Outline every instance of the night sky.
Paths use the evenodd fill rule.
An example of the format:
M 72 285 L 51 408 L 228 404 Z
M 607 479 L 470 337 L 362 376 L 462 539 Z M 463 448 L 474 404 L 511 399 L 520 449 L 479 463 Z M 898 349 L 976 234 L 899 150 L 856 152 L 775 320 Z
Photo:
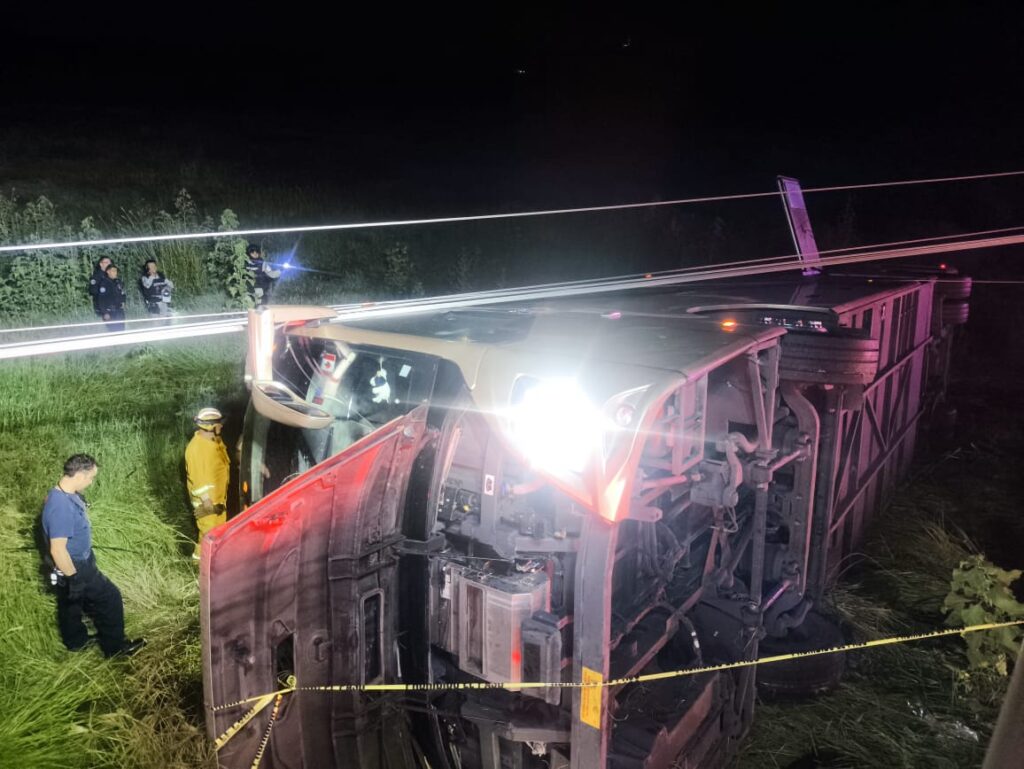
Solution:
M 24 106 L 143 108 L 170 123 L 211 115 L 249 126 L 243 134 L 259 139 L 290 130 L 346 140 L 352 156 L 384 145 L 429 164 L 439 153 L 470 167 L 484 160 L 503 173 L 513 167 L 520 176 L 509 182 L 527 185 L 554 172 L 588 184 L 670 190 L 672 186 L 724 187 L 787 167 L 793 173 L 851 177 L 879 173 L 981 170 L 1015 164 L 1021 151 L 1022 13 L 1011 8 L 980 11 L 935 3 L 865 15 L 862 4 L 821 7 L 815 12 L 770 10 L 635 17 L 529 13 L 521 8 L 462 16 L 409 18 L 396 10 L 394 17 L 255 16 L 221 17 L 170 6 L 148 20 L 137 13 L 102 22 L 87 8 L 77 18 L 60 11 L 48 20 L 10 18 L 9 31 L 22 30 L 3 54 L 4 112 Z
M 329 12 L 241 14 L 173 6 L 98 19 L 93 9 L 54 13 L 45 21 L 23 6 L 6 17 L 14 39 L 0 57 L 0 137 L 8 137 L 0 157 L 0 181 L 32 189 L 31 154 L 60 156 L 60 146 L 78 140 L 70 158 L 94 141 L 97 155 L 143 166 L 151 162 L 149 144 L 186 166 L 225 165 L 245 183 L 270 187 L 324 186 L 376 213 L 422 215 L 592 204 L 772 189 L 776 173 L 799 176 L 807 186 L 1024 168 L 1024 53 L 1021 11 L 1009 5 L 979 10 L 941 3 L 876 7 L 859 4 L 820 4 L 814 9 L 680 10 L 670 14 L 541 12 L 522 5 L 411 17 L 397 8 L 374 15 Z M 1007 196 L 1024 190 L 1024 182 L 974 186 L 952 201 L 933 191 L 857 199 L 860 219 L 884 237 L 930 234 L 940 219 L 953 229 L 1018 224 Z M 818 215 L 834 220 L 843 201 L 834 198 Z

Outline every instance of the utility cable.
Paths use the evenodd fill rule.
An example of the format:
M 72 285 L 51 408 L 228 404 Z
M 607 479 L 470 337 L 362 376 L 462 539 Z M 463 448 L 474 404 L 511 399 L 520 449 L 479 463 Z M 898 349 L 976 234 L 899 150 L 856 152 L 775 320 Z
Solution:
M 364 305 L 339 305 L 332 307 L 337 313 L 337 320 L 348 322 L 429 312 L 440 312 L 488 305 L 607 293 L 642 288 L 665 287 L 687 283 L 804 269 L 808 263 L 794 260 L 785 263 L 734 268 L 712 268 L 700 273 L 602 282 L 529 287 L 511 293 L 504 290 L 488 294 L 484 292 Z M 151 341 L 158 341 L 228 333 L 242 330 L 248 324 L 245 318 L 156 329 L 147 329 L 6 344 L 0 345 L 0 359 L 6 359 Z M 817 262 L 816 266 L 825 267 L 1011 245 L 1024 244 L 1024 234 L 981 239 L 826 257 Z
M 582 286 L 618 285 L 624 280 L 651 280 L 657 278 L 698 274 L 712 270 L 757 266 L 776 263 L 790 264 L 802 259 L 797 253 L 780 256 L 725 262 L 713 265 L 702 265 L 648 273 L 634 273 L 629 275 L 573 281 L 568 281 L 449 295 L 452 298 L 468 299 L 474 297 L 488 298 L 501 295 L 513 296 L 522 292 L 541 288 L 552 289 L 562 286 L 569 288 L 578 288 Z M 824 257 L 831 254 L 850 254 L 886 248 L 938 241 L 958 242 L 962 239 L 984 235 L 1024 231 L 1024 226 L 1009 227 L 901 240 L 819 251 L 819 256 Z M 332 309 L 343 310 L 361 307 L 414 306 L 433 303 L 444 297 L 429 297 L 421 299 L 392 300 L 331 305 Z M 107 325 L 104 321 L 87 322 L 7 329 L 0 329 L 0 334 L 13 334 L 77 328 L 94 328 Z M 228 321 L 245 316 L 245 311 L 226 311 L 219 313 L 207 313 L 171 316 L 172 322 L 202 318 L 218 318 Z M 136 324 L 167 324 L 168 318 L 164 316 L 128 319 L 121 322 Z M 859 277 L 889 277 L 881 275 L 864 275 Z
M 338 231 L 471 222 L 662 207 L 702 203 L 757 199 L 784 195 L 781 190 L 761 192 L 693 197 L 668 200 L 487 214 L 426 218 L 267 228 L 257 228 L 210 232 L 198 232 L 160 235 L 132 236 L 56 242 L 32 243 L 0 246 L 0 254 L 9 253 L 156 242 L 283 234 Z M 908 179 L 871 183 L 814 187 L 803 190 L 805 194 L 942 183 L 1021 176 L 1024 170 L 992 173 L 917 179 Z
M 664 276 L 675 274 L 686 274 L 720 268 L 792 261 L 801 258 L 799 254 L 789 254 L 780 256 L 759 258 L 718 263 L 714 265 L 700 265 L 646 273 L 635 273 L 631 275 L 547 284 L 550 288 L 557 285 L 575 286 L 585 282 L 618 281 L 628 277 Z M 861 245 L 841 248 L 819 250 L 819 256 L 855 252 L 928 242 L 943 241 L 953 242 L 957 239 L 1024 230 L 1024 226 L 1008 227 Z M 130 324 L 164 324 L 202 318 L 218 318 L 227 319 L 246 315 L 244 310 L 164 316 L 154 316 L 127 319 L 119 322 Z M 0 334 L 13 334 L 77 328 L 99 327 L 107 325 L 107 321 L 88 321 L 75 323 L 9 328 L 0 328 Z M 873 278 L 888 277 L 883 275 L 858 275 L 855 277 L 869 277 Z M 351 306 L 365 306 L 374 302 L 351 303 Z M 518 287 L 503 290 L 512 293 L 524 289 Z M 306 271 L 325 272 L 308 268 L 300 268 Z M 335 307 L 347 307 L 350 305 L 335 305 Z M 341 273 L 326 273 L 334 276 Z M 491 294 L 489 290 L 480 294 Z M 411 300 L 396 300 L 406 302 Z

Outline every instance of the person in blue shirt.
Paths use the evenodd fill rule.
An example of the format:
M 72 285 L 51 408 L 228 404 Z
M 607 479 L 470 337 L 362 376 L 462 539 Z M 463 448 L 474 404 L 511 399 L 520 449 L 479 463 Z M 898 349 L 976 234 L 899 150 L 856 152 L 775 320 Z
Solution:
M 63 643 L 72 652 L 86 647 L 91 640 L 82 619 L 84 613 L 91 618 L 96 629 L 96 639 L 104 655 L 108 657 L 133 655 L 146 643 L 144 639 L 126 639 L 124 633 L 124 612 L 122 596 L 118 588 L 98 569 L 92 547 L 92 533 L 87 504 L 81 494 L 95 479 L 98 469 L 96 461 L 88 454 L 75 454 L 64 463 L 63 475 L 48 495 L 42 511 L 42 527 L 58 578 L 57 605 L 58 625 Z

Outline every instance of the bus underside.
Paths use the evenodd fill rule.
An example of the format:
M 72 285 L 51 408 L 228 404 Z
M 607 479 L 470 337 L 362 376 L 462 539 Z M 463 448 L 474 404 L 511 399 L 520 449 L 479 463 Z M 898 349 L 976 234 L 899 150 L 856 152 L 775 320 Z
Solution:
M 278 332 L 271 386 L 263 387 L 247 414 L 242 458 L 243 496 L 252 506 L 205 539 L 202 572 L 205 695 L 211 737 L 226 731 L 248 707 L 218 708 L 295 683 L 301 688 L 284 697 L 262 760 L 264 766 L 469 769 L 657 769 L 724 766 L 751 724 L 757 683 L 776 692 L 822 692 L 838 682 L 842 657 L 811 670 L 742 668 L 646 682 L 622 682 L 638 676 L 756 658 L 761 653 L 835 645 L 836 625 L 818 611 L 841 559 L 857 546 L 869 517 L 910 462 L 919 420 L 942 397 L 952 326 L 932 283 L 926 281 L 864 294 L 863 301 L 835 310 L 825 326 L 761 322 L 755 332 L 726 340 L 717 353 L 689 362 L 638 401 L 617 400 L 612 418 L 634 437 L 626 476 L 601 476 L 590 499 L 526 457 L 479 407 L 463 370 L 439 354 Z M 269 709 L 232 737 L 218 754 L 224 767 L 249 767 L 264 737 Z M 571 455 L 571 404 L 551 411 L 548 446 Z M 431 684 L 403 691 L 330 691 L 316 687 L 383 683 Z M 299 426 L 266 416 L 278 406 L 302 401 Z M 610 682 L 608 686 L 518 688 L 515 683 Z

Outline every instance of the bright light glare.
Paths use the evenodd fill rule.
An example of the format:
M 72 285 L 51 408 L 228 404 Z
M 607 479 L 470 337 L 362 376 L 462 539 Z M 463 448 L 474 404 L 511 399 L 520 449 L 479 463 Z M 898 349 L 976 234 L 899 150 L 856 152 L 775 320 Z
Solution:
M 131 330 L 101 334 L 92 334 L 43 340 L 21 342 L 0 345 L 0 359 L 9 359 L 59 353 L 87 350 L 131 344 L 194 338 L 204 336 L 232 333 L 244 330 L 247 322 L 244 317 L 231 320 L 191 324 L 161 328 Z
M 510 415 L 512 439 L 535 468 L 554 472 L 563 471 L 581 472 L 600 446 L 601 436 L 601 416 L 574 379 L 549 379 L 538 382 L 525 391 L 518 403 L 513 404 Z

